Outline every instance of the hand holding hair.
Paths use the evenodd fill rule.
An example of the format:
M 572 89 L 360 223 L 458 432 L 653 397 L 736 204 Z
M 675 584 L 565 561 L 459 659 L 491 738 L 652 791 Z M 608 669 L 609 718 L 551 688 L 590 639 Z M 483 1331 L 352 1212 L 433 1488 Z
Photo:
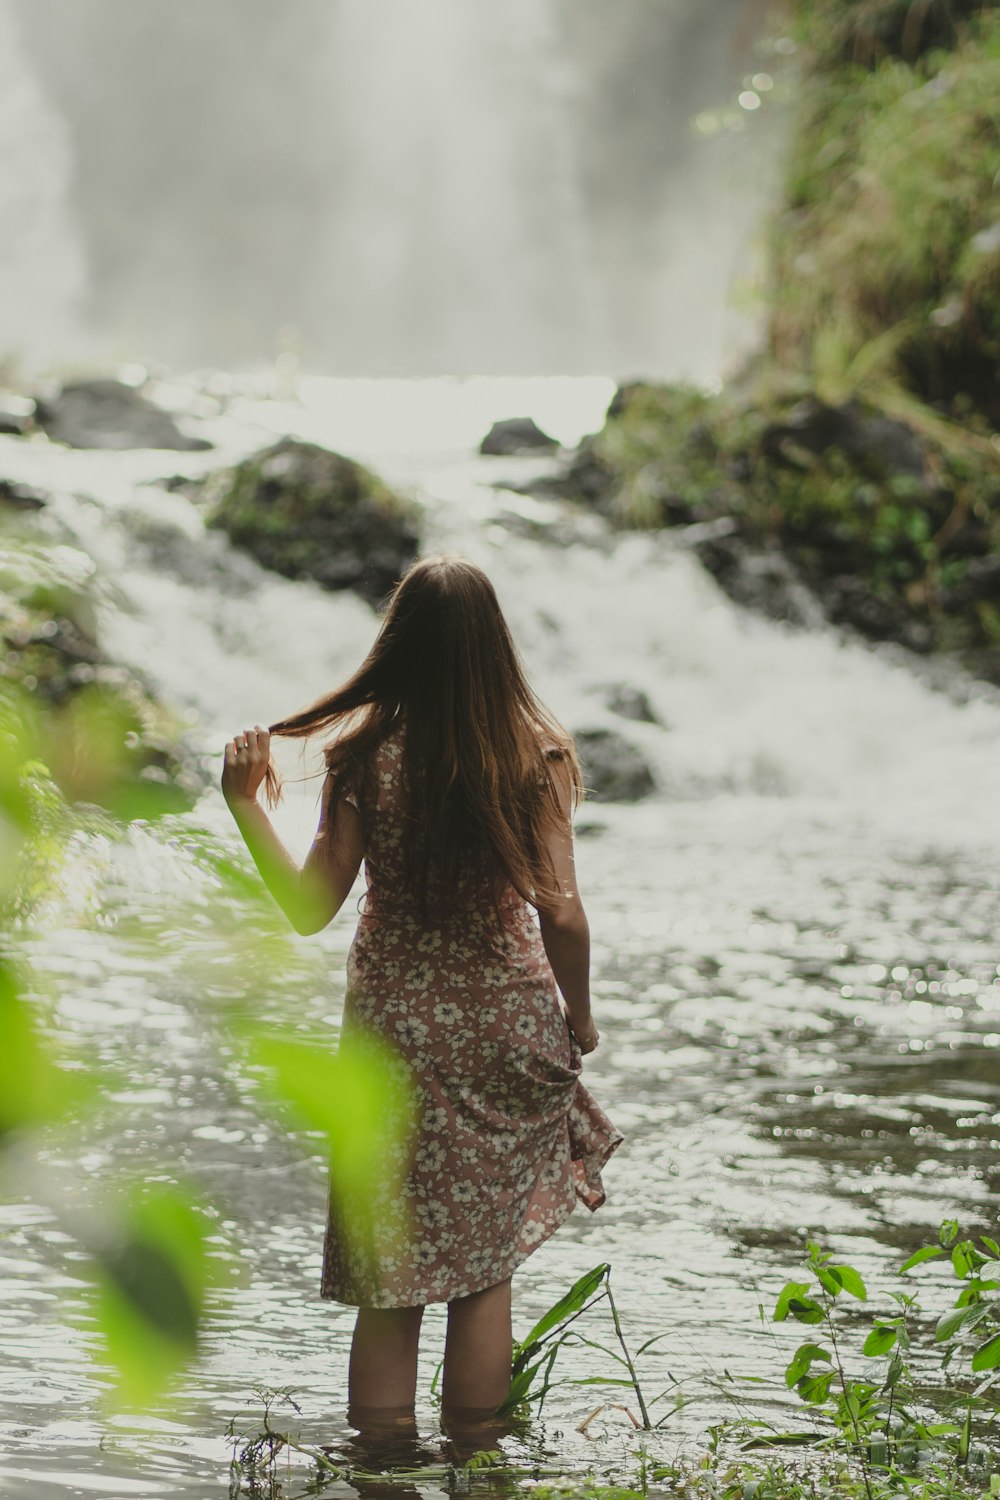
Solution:
M 264 779 L 270 757 L 270 734 L 266 728 L 257 725 L 252 729 L 247 729 L 235 735 L 225 746 L 221 785 L 227 803 L 241 800 L 256 801 L 258 790 Z

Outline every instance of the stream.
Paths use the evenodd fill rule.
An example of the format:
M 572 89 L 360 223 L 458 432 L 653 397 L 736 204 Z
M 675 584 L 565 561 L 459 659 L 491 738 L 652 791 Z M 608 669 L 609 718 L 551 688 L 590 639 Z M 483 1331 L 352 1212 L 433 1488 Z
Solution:
M 203 524 L 197 506 L 163 480 L 202 473 L 290 432 L 342 449 L 416 495 L 427 512 L 425 550 L 459 550 L 490 573 L 539 693 L 570 729 L 617 728 L 643 752 L 659 792 L 636 806 L 586 802 L 578 816 L 578 864 L 593 935 L 595 1011 L 603 1042 L 584 1067 L 589 1085 L 628 1139 L 606 1170 L 607 1205 L 591 1217 L 582 1208 L 515 1275 L 515 1331 L 523 1331 L 580 1275 L 605 1259 L 631 1345 L 665 1334 L 638 1362 L 647 1400 L 678 1383 L 693 1397 L 650 1441 L 651 1452 L 697 1451 L 706 1424 L 737 1409 L 705 1376 L 766 1376 L 752 1408 L 802 1425 L 781 1378 L 798 1330 L 761 1326 L 812 1237 L 861 1270 L 882 1313 L 893 1269 L 952 1215 L 971 1233 L 995 1224 L 1000 1108 L 1000 697 L 956 674 L 946 689 L 929 685 L 910 661 L 822 629 L 804 632 L 749 615 L 727 600 L 682 541 L 668 534 L 613 533 L 594 515 L 497 486 L 528 481 L 552 460 L 479 458 L 475 445 L 496 416 L 530 414 L 568 445 L 599 425 L 613 388 L 605 379 L 309 380 L 277 396 L 266 382 L 200 372 L 159 391 L 218 444 L 211 453 L 84 452 L 0 437 L 0 472 L 54 492 L 39 525 L 99 575 L 103 642 L 112 657 L 139 668 L 187 715 L 193 741 L 221 767 L 222 743 L 237 730 L 289 714 L 347 675 L 373 640 L 378 618 L 359 598 L 272 576 Z M 200 1354 L 169 1401 L 142 1415 L 104 1414 L 74 1240 L 12 1170 L 0 1195 L 0 1485 L 8 1496 L 223 1497 L 229 1483 L 228 1420 L 255 1406 L 254 1387 L 294 1389 L 303 1439 L 349 1450 L 344 1391 L 353 1312 L 317 1296 L 326 1183 L 320 1155 L 265 1113 L 228 1054 L 221 1020 L 232 1005 L 334 1042 L 354 903 L 315 939 L 288 936 L 267 903 L 222 890 L 184 830 L 202 829 L 235 855 L 240 842 L 215 786 L 190 814 L 77 843 L 36 928 L 20 940 L 41 987 L 56 989 L 59 1041 L 88 1049 L 108 1080 L 105 1110 L 71 1137 L 47 1136 L 40 1155 L 67 1198 L 85 1205 L 124 1175 L 185 1176 L 214 1208 L 218 1280 Z M 529 1434 L 508 1440 L 513 1461 L 530 1455 L 566 1474 L 611 1470 L 636 1443 L 627 1414 L 611 1408 L 576 1430 L 600 1402 L 634 1404 L 628 1390 L 561 1384 Z M 441 1448 L 429 1385 L 444 1342 L 442 1308 L 426 1316 L 417 1419 L 432 1463 Z M 274 818 L 288 845 L 304 855 L 315 826 L 318 780 L 290 787 Z M 616 684 L 644 691 L 660 723 L 628 722 L 606 706 Z M 563 1379 L 619 1373 L 605 1356 L 580 1345 L 563 1352 Z M 945 1271 L 931 1265 L 919 1277 L 935 1315 L 954 1300 Z M 593 1313 L 588 1335 L 608 1341 L 606 1313 Z

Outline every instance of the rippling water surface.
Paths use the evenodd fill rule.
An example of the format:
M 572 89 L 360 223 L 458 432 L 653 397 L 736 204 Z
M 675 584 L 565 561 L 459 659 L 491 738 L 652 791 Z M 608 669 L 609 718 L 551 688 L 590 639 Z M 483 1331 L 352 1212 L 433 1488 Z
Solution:
M 491 572 L 540 690 L 571 728 L 618 727 L 645 753 L 658 777 L 659 795 L 637 806 L 586 805 L 579 817 L 579 864 L 595 941 L 595 1005 L 604 1040 L 586 1066 L 590 1084 L 628 1138 L 606 1173 L 608 1204 L 592 1219 L 581 1210 L 516 1275 L 516 1326 L 523 1329 L 582 1271 L 609 1259 L 623 1321 L 634 1342 L 666 1333 L 639 1363 L 648 1397 L 679 1381 L 697 1400 L 673 1416 L 652 1447 L 668 1454 L 733 1406 L 703 1383 L 712 1370 L 774 1377 L 757 1402 L 777 1411 L 792 1335 L 775 1344 L 758 1315 L 793 1269 L 806 1236 L 817 1236 L 877 1284 L 951 1213 L 970 1231 L 995 1222 L 1000 1024 L 998 707 L 993 694 L 960 681 L 934 692 L 903 663 L 826 632 L 797 633 L 740 613 L 673 538 L 610 534 L 593 518 L 493 486 L 531 477 L 540 460 L 479 460 L 472 450 L 492 417 L 530 411 L 568 442 L 598 424 L 610 390 L 604 382 L 309 382 L 296 404 L 233 388 L 219 407 L 202 380 L 175 388 L 177 405 L 198 410 L 220 448 L 206 455 L 77 453 L 0 438 L 3 472 L 54 488 L 49 534 L 90 557 L 104 586 L 104 641 L 188 711 L 194 740 L 216 754 L 233 730 L 287 714 L 347 674 L 373 637 L 377 619 L 364 603 L 270 576 L 203 527 L 195 506 L 157 481 L 213 466 L 287 429 L 340 446 L 416 492 L 427 510 L 428 546 L 461 549 Z M 44 1143 L 45 1191 L 29 1163 L 13 1161 L 0 1211 L 0 1438 L 5 1494 L 202 1497 L 227 1491 L 227 1424 L 261 1386 L 296 1388 L 303 1438 L 346 1449 L 345 1369 L 353 1314 L 317 1298 L 325 1183 L 316 1143 L 294 1139 L 259 1107 L 252 1082 L 234 1066 L 222 1021 L 238 1009 L 335 1041 L 351 910 L 314 940 L 286 937 L 266 898 L 234 896 L 190 836 L 237 850 L 221 799 L 213 789 L 190 815 L 117 839 L 81 839 L 26 949 L 63 1041 L 99 1061 L 108 1096 L 100 1121 Z M 125 1174 L 190 1178 L 217 1213 L 213 1243 L 220 1283 L 200 1354 L 170 1404 L 143 1416 L 104 1415 L 80 1279 L 81 1253 L 61 1226 Z M 511 1456 L 574 1470 L 615 1467 L 630 1441 L 628 1417 L 610 1409 L 581 1434 L 575 1429 L 599 1401 L 630 1396 L 566 1384 L 552 1393 L 543 1424 L 508 1444 Z M 441 1451 L 428 1384 L 444 1340 L 440 1308 L 427 1316 L 419 1414 L 429 1462 Z M 300 854 L 313 833 L 317 782 L 291 789 L 276 821 Z M 609 684 L 645 690 L 661 724 L 617 720 L 606 706 Z M 580 1378 L 610 1369 L 600 1354 L 567 1350 L 562 1372 Z

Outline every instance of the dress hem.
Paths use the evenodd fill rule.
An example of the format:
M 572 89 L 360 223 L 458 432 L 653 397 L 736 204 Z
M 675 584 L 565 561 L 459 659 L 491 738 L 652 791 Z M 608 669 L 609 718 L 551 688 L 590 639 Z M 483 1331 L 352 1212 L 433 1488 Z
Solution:
M 335 1302 L 348 1307 L 391 1310 L 442 1304 L 477 1294 L 505 1281 L 543 1244 L 547 1242 L 581 1204 L 593 1212 L 606 1202 L 602 1184 L 599 1197 L 593 1199 L 583 1194 L 581 1182 L 574 1171 L 573 1197 L 565 1201 L 564 1210 L 534 1243 L 526 1247 L 519 1246 L 510 1259 L 509 1268 L 498 1276 L 494 1268 L 481 1284 L 450 1295 L 439 1293 L 422 1298 L 400 1302 L 377 1300 L 360 1301 L 338 1295 L 321 1287 L 320 1300 Z M 583 1180 L 592 1193 L 596 1191 L 595 1180 L 600 1184 L 600 1173 L 625 1138 L 619 1131 L 601 1148 L 571 1161 L 571 1168 L 582 1167 Z

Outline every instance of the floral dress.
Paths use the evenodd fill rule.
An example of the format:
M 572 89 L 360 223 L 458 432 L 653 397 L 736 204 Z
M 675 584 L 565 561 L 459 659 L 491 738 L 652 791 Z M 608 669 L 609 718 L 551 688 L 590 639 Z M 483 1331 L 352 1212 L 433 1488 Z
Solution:
M 402 875 L 401 828 L 405 808 L 400 740 L 392 736 L 377 750 L 375 807 L 365 809 L 367 899 L 348 959 L 342 1049 L 357 1035 L 375 1033 L 406 1072 L 412 1093 L 412 1130 L 390 1148 L 401 1156 L 365 1186 L 366 1203 L 355 1205 L 374 1235 L 364 1247 L 350 1231 L 351 1209 L 331 1194 L 323 1258 L 321 1295 L 347 1304 L 383 1308 L 411 1306 L 460 1298 L 502 1281 L 583 1202 L 592 1211 L 605 1202 L 600 1170 L 623 1139 L 581 1081 L 581 1051 L 572 1037 L 532 910 L 509 884 L 498 902 L 501 923 L 480 890 L 459 891 L 446 924 L 426 927 Z

